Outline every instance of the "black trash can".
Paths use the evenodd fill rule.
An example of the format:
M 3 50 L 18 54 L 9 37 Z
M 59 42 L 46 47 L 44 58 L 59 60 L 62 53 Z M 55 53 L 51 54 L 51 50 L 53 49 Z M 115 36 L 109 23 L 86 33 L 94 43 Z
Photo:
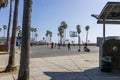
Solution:
M 106 56 L 102 58 L 101 65 L 101 71 L 106 72 L 111 72 L 111 57 L 110 56 Z

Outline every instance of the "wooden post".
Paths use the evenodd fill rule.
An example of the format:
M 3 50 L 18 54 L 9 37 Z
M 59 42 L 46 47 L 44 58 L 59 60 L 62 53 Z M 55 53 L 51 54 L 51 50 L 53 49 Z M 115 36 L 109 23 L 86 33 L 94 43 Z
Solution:
M 105 40 L 105 19 L 103 19 L 103 44 Z

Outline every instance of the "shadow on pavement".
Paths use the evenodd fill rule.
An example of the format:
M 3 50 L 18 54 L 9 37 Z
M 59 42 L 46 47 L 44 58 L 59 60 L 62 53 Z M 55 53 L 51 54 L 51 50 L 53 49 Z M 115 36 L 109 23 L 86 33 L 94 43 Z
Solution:
M 90 79 L 91 80 L 120 80 L 120 73 L 115 72 L 117 73 L 113 72 L 103 72 L 99 69 L 101 68 L 94 68 L 86 70 L 84 72 Z
M 85 76 L 83 72 L 44 72 L 45 74 L 51 77 L 51 79 L 49 80 L 89 80 L 88 77 Z
M 0 76 L 10 75 L 12 73 L 8 72 L 5 72 L 5 69 L 3 68 L 1 69 L 0 70 Z
M 108 73 L 102 72 L 101 73 L 100 68 L 97 67 L 97 68 L 88 69 L 82 72 L 44 72 L 44 74 L 45 74 L 50 77 L 52 78 L 49 80 L 120 80 L 120 73 L 112 73 L 114 72 Z

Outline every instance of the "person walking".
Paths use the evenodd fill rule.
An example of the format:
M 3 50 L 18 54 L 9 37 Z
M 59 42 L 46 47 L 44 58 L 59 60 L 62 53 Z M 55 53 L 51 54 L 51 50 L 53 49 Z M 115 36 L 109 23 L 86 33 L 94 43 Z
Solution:
M 54 45 L 53 41 L 51 44 L 51 49 L 53 49 Z
M 71 49 L 70 46 L 72 44 L 68 43 L 68 51 Z

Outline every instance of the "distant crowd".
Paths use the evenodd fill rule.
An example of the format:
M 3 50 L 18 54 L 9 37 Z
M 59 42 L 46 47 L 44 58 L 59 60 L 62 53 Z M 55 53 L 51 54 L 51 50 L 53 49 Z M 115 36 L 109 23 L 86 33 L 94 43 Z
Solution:
M 71 50 L 71 45 L 69 41 L 68 44 L 64 44 L 56 43 L 52 42 L 51 44 L 47 43 L 47 47 L 48 46 L 50 45 L 51 49 L 55 48 L 56 46 L 59 50 L 61 47 L 62 46 L 67 46 L 68 47 L 68 51 Z M 90 49 L 89 49 L 87 44 L 85 42 L 83 50 L 86 52 L 90 52 Z M 80 51 L 80 50 L 79 49 L 79 51 Z

